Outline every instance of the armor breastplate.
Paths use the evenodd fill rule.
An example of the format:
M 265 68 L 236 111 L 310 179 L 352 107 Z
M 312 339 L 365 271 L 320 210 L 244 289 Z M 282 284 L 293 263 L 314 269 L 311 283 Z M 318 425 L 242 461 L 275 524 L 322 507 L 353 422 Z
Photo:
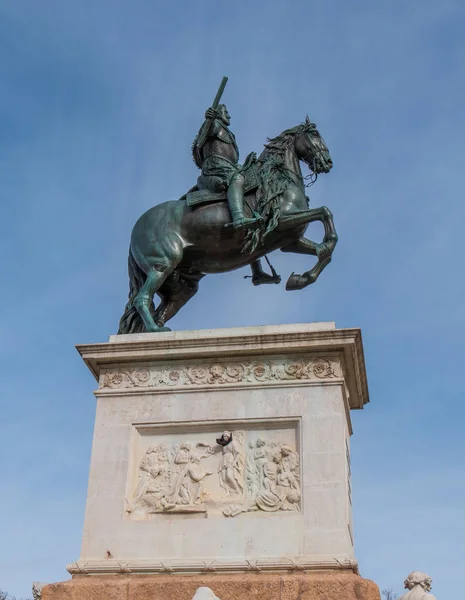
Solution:
M 235 139 L 232 133 L 228 130 L 223 127 L 222 127 L 218 133 L 218 138 L 222 141 L 227 144 L 235 144 Z
M 236 149 L 235 140 L 227 141 L 223 138 L 223 131 L 225 136 L 229 136 L 228 131 L 222 130 L 218 133 L 218 137 L 208 139 L 203 149 L 203 155 L 204 159 L 214 154 L 224 157 L 234 164 L 238 164 L 239 156 Z

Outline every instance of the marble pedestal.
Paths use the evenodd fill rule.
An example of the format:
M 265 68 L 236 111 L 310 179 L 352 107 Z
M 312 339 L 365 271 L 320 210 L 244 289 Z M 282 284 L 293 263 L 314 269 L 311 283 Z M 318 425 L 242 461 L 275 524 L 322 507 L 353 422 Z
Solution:
M 163 587 L 163 596 L 181 593 L 178 586 L 210 585 L 221 598 L 231 596 L 205 581 L 210 577 L 222 577 L 237 587 L 235 600 L 245 582 L 284 581 L 290 573 L 315 583 L 325 573 L 342 580 L 355 593 L 343 592 L 347 598 L 375 598 L 377 591 L 362 594 L 353 549 L 349 440 L 351 433 L 350 409 L 361 409 L 369 401 L 360 330 L 354 329 L 337 330 L 333 323 L 307 324 L 117 336 L 111 336 L 109 343 L 78 346 L 79 352 L 97 380 L 97 408 L 81 557 L 66 568 L 74 576 L 70 582 L 44 588 L 44 598 L 59 598 L 64 585 L 70 598 L 70 586 L 81 586 L 81 598 L 103 598 L 102 585 L 129 583 L 111 598 L 136 598 L 130 591 L 141 580 L 154 599 Z M 215 442 L 224 430 L 232 432 L 233 441 L 224 447 Z M 169 594 L 163 586 L 167 575 L 174 590 Z

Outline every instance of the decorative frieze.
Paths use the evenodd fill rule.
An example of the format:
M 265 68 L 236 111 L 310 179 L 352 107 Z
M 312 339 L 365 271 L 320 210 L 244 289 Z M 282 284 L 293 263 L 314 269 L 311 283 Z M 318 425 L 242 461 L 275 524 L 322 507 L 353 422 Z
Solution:
M 219 362 L 204 364 L 177 365 L 173 363 L 166 365 L 158 365 L 134 368 L 102 369 L 100 380 L 100 391 L 119 390 L 138 388 L 156 389 L 240 385 L 264 385 L 276 383 L 282 381 L 298 383 L 304 381 L 333 379 L 341 377 L 339 361 L 332 358 L 302 358 L 296 359 L 275 359 L 263 361 L 247 362 Z

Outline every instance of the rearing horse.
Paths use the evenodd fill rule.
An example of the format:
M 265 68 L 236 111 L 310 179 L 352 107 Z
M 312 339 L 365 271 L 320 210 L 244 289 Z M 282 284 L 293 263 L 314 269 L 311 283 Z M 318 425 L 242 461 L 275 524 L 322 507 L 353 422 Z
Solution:
M 276 282 L 280 279 L 269 277 L 261 271 L 259 259 L 273 250 L 317 256 L 318 261 L 312 269 L 301 274 L 291 274 L 286 285 L 287 290 L 302 289 L 315 281 L 330 260 L 338 238 L 334 226 L 331 212 L 325 207 L 309 210 L 300 163 L 305 162 L 315 175 L 330 172 L 332 161 L 327 147 L 316 127 L 308 118 L 304 123 L 283 132 L 278 136 L 269 140 L 258 160 L 257 168 L 260 184 L 259 188 L 245 196 L 246 213 L 262 215 L 256 230 L 235 229 L 227 226 L 231 219 L 226 200 L 193 207 L 188 206 L 185 197 L 156 205 L 141 216 L 132 231 L 128 263 L 130 286 L 129 299 L 120 322 L 119 333 L 153 332 L 170 331 L 164 324 L 175 315 L 198 290 L 198 283 L 205 275 L 230 271 L 252 264 L 255 284 Z M 322 221 L 325 231 L 323 243 L 316 243 L 303 236 L 308 224 L 315 221 Z M 155 293 L 162 299 L 156 309 L 153 301 Z

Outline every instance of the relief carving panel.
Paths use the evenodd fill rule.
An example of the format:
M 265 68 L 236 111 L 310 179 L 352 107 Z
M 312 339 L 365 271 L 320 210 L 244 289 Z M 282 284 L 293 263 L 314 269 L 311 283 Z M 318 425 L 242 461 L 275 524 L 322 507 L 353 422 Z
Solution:
M 143 454 L 138 466 L 132 493 L 128 499 L 126 509 L 131 518 L 139 519 L 155 513 L 182 513 L 215 512 L 230 518 L 246 512 L 258 511 L 271 512 L 300 510 L 301 489 L 298 453 L 296 449 L 296 431 L 294 428 L 255 431 L 239 430 L 228 432 L 232 440 L 226 445 L 211 442 L 214 434 L 202 433 L 197 441 L 191 441 L 186 438 L 168 442 L 155 440 L 166 436 L 147 436 L 150 442 Z

